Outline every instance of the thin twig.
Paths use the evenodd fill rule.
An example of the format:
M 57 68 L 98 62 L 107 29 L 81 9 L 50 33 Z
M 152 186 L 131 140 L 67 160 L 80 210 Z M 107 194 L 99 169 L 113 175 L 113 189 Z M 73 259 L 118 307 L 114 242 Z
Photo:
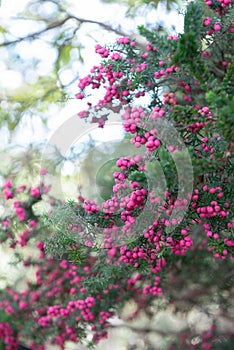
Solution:
M 23 37 L 21 37 L 15 40 L 3 42 L 0 46 L 1 47 L 5 47 L 7 46 L 16 44 L 25 40 L 33 39 L 33 38 L 37 37 L 46 32 L 53 29 L 60 27 L 68 21 L 68 20 L 73 19 L 77 21 L 81 24 L 85 23 L 86 25 L 87 23 L 99 25 L 101 27 L 105 30 L 116 33 L 117 35 L 124 36 L 127 34 L 118 29 L 116 29 L 109 25 L 105 23 L 93 20 L 85 19 L 77 17 L 73 15 L 68 15 L 67 17 L 60 21 L 55 22 L 50 24 L 45 28 L 33 33 Z

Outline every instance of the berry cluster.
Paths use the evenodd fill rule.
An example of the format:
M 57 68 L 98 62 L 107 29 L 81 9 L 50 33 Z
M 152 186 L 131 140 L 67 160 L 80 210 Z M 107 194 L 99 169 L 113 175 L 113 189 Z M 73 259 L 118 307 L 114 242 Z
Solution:
M 96 46 L 96 52 L 103 60 L 100 65 L 93 67 L 88 75 L 79 81 L 77 99 L 85 99 L 93 90 L 103 89 L 104 93 L 97 105 L 79 113 L 80 117 L 96 122 L 103 128 L 109 113 L 97 113 L 104 107 L 110 107 L 110 111 L 119 111 L 122 106 L 127 106 L 121 115 L 125 132 L 132 134 L 131 143 L 145 151 L 144 156 L 124 156 L 115 163 L 120 170 L 113 173 L 114 184 L 113 189 L 114 195 L 99 206 L 94 201 L 78 196 L 79 203 L 65 203 L 46 195 L 50 189 L 42 183 L 37 187 L 15 186 L 8 180 L 2 188 L 7 210 L 0 226 L 0 240 L 14 249 L 18 260 L 22 257 L 24 267 L 35 270 L 34 282 L 28 280 L 23 291 L 16 291 L 12 286 L 0 292 L 0 346 L 5 350 L 15 350 L 24 339 L 32 350 L 45 350 L 44 340 L 64 350 L 67 341 L 78 342 L 84 340 L 88 333 L 92 335 L 92 342 L 96 343 L 107 336 L 110 320 L 122 306 L 133 300 L 136 306 L 132 320 L 142 311 L 151 312 L 156 300 L 161 297 L 171 310 L 179 310 L 182 304 L 191 307 L 196 305 L 205 310 L 207 306 L 217 304 L 216 313 L 208 313 L 214 323 L 220 314 L 230 320 L 231 277 L 233 273 L 234 248 L 233 225 L 232 143 L 230 117 L 233 113 L 232 62 L 233 5 L 230 0 L 205 1 L 215 13 L 209 18 L 205 12 L 201 21 L 202 5 L 192 1 L 188 6 L 183 34 L 166 38 L 140 27 L 141 35 L 145 36 L 148 42 L 141 52 L 137 44 L 128 37 L 119 39 L 113 47 Z M 196 333 L 193 327 L 189 327 L 173 348 L 203 349 L 216 349 L 232 332 L 225 330 L 221 337 L 213 331 Z M 52 209 L 46 221 L 34 210 L 34 204 L 41 204 L 42 197 L 46 197 Z M 160 138 L 159 126 L 168 123 L 178 135 L 176 143 L 173 133 Z M 143 95 L 150 99 L 148 108 L 133 107 Z M 186 179 L 191 176 L 190 188 L 186 188 Z M 31 253 L 31 243 L 37 248 Z M 189 171 L 190 160 L 194 171 Z

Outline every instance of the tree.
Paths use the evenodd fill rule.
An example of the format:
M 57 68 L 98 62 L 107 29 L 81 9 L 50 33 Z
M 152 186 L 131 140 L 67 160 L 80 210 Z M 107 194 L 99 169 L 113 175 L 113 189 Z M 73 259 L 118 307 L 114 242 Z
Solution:
M 114 183 L 112 196 L 100 205 L 79 195 L 78 201 L 60 202 L 48 197 L 52 210 L 45 223 L 34 208 L 50 192 L 44 180 L 36 187 L 19 187 L 8 181 L 4 186 L 3 192 L 6 199 L 12 201 L 13 209 L 3 220 L 1 229 L 2 241 L 8 242 L 12 248 L 34 244 L 38 237 L 39 256 L 23 258 L 25 266 L 37 266 L 36 281 L 28 283 L 26 289 L 21 293 L 9 288 L 1 295 L 0 338 L 5 349 L 16 349 L 20 341 L 33 349 L 44 349 L 44 339 L 63 348 L 67 340 L 78 342 L 87 339 L 87 346 L 91 346 L 107 336 L 113 316 L 120 314 L 125 304 L 133 300 L 135 304 L 134 320 L 143 310 L 149 317 L 161 307 L 170 308 L 175 314 L 179 312 L 187 313 L 194 305 L 207 316 L 207 324 L 200 330 L 187 324 L 181 331 L 167 334 L 161 330 L 167 341 L 164 349 L 231 349 L 233 342 L 233 328 L 223 328 L 222 319 L 231 325 L 233 321 L 233 237 L 233 82 L 234 62 L 233 31 L 233 5 L 231 2 L 208 2 L 209 18 L 198 1 L 188 4 L 184 19 L 184 33 L 178 36 L 163 36 L 144 27 L 138 28 L 148 41 L 144 50 L 128 37 L 122 37 L 111 47 L 96 46 L 96 51 L 103 59 L 100 65 L 92 68 L 90 74 L 79 80 L 78 99 L 90 98 L 89 88 L 99 89 L 104 93 L 97 105 L 79 113 L 80 117 L 104 127 L 109 113 L 119 111 L 125 131 L 131 136 L 131 143 L 137 148 L 143 148 L 144 155 L 122 157 L 116 161 L 117 169 L 112 167 Z M 89 330 L 92 334 L 92 342 L 86 337 Z M 147 334 L 152 329 L 137 330 Z M 42 168 L 43 179 L 46 173 Z M 142 100 L 146 95 L 149 100 Z
M 46 124 L 49 109 L 55 104 L 61 104 L 66 102 L 71 93 L 71 85 L 78 79 L 77 72 L 77 66 L 74 68 L 74 62 L 83 62 L 83 58 L 82 49 L 84 48 L 82 36 L 79 33 L 85 24 L 93 24 L 94 28 L 98 27 L 107 32 L 111 32 L 120 35 L 125 35 L 122 30 L 113 28 L 108 24 L 75 16 L 69 3 L 62 1 L 45 0 L 40 2 L 32 0 L 28 2 L 26 7 L 22 9 L 9 22 L 3 17 L 0 29 L 0 48 L 2 58 L 7 69 L 16 71 L 21 75 L 22 83 L 10 91 L 4 85 L 1 94 L 1 120 L 0 127 L 6 125 L 10 131 L 13 131 L 25 115 L 29 118 L 36 114 Z M 73 77 L 68 81 L 63 79 L 64 71 L 69 71 Z M 20 24 L 25 28 L 23 34 L 19 35 L 15 28 L 19 28 Z M 41 52 L 46 52 L 46 56 L 47 60 L 45 60 L 45 53 L 41 55 L 40 52 L 36 52 L 36 47 L 41 47 Z M 29 53 L 25 56 L 25 48 L 27 48 Z
M 0 106 L 1 116 L 0 127 L 6 126 L 11 133 L 21 122 L 23 117 L 29 119 L 36 115 L 46 125 L 49 113 L 53 107 L 63 105 L 72 97 L 75 90 L 75 84 L 78 79 L 77 70 L 81 68 L 84 60 L 84 28 L 91 25 L 94 31 L 106 33 L 123 36 L 129 33 L 122 28 L 113 27 L 109 24 L 81 17 L 75 14 L 72 4 L 68 2 L 48 0 L 40 1 L 28 0 L 26 4 L 8 20 L 3 17 L 0 28 L 0 45 L 1 59 L 6 70 L 16 72 L 22 81 L 18 86 L 14 75 L 15 84 L 14 88 L 7 88 L 6 81 L 2 87 L 0 98 L 1 102 Z M 95 42 L 99 36 L 94 33 L 85 34 Z M 24 54 L 26 49 L 28 53 Z M 78 66 L 80 61 L 80 68 Z

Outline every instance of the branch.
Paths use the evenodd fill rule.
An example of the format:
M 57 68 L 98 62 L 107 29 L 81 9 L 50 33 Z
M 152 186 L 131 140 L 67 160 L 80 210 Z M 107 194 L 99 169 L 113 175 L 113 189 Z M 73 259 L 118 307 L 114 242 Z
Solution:
M 73 19 L 79 22 L 79 24 L 87 23 L 94 24 L 98 25 L 105 30 L 109 31 L 121 36 L 125 36 L 127 34 L 119 30 L 112 27 L 112 26 L 105 23 L 93 20 L 85 19 L 77 17 L 72 15 L 68 15 L 67 17 L 60 21 L 55 22 L 50 24 L 45 28 L 36 32 L 30 34 L 24 37 L 21 37 L 15 40 L 11 41 L 7 41 L 0 44 L 0 47 L 5 47 L 7 46 L 16 44 L 25 40 L 33 39 L 34 38 L 48 31 L 59 27 L 66 23 L 68 20 Z
M 104 29 L 108 31 L 110 31 L 118 35 L 122 36 L 126 36 L 126 33 L 125 33 L 120 30 L 116 29 L 109 25 L 102 22 L 91 20 L 87 20 L 75 17 L 76 16 L 72 16 L 73 19 L 75 19 L 81 23 L 87 23 L 96 24 L 103 28 Z

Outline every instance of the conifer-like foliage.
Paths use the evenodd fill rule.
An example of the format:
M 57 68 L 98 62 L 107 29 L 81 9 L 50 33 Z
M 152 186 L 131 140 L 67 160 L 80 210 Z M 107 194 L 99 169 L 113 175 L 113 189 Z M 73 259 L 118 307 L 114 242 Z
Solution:
M 156 313 L 159 306 L 186 315 L 191 308 L 198 308 L 209 320 L 200 331 L 188 324 L 180 333 L 164 334 L 167 341 L 164 349 L 231 349 L 234 334 L 230 327 L 223 327 L 222 319 L 229 325 L 233 322 L 233 249 L 234 245 L 233 228 L 233 138 L 234 88 L 233 3 L 229 1 L 215 1 L 192 2 L 187 6 L 184 19 L 184 32 L 176 36 L 162 36 L 143 27 L 139 28 L 140 34 L 147 39 L 144 50 L 128 37 L 121 38 L 113 45 L 103 47 L 96 45 L 96 51 L 102 58 L 100 65 L 92 68 L 90 74 L 79 81 L 77 99 L 86 99 L 91 102 L 90 91 L 101 90 L 103 95 L 97 105 L 79 113 L 80 117 L 104 127 L 109 115 L 114 111 L 119 111 L 125 132 L 131 136 L 130 141 L 136 148 L 136 156 L 125 156 L 110 162 L 100 169 L 98 181 L 103 188 L 104 169 L 110 175 L 110 168 L 113 173 L 112 193 L 100 203 L 93 199 L 85 198 L 80 194 L 77 201 L 62 203 L 49 196 L 49 189 L 43 182 L 36 188 L 16 187 L 9 180 L 4 186 L 3 192 L 6 199 L 12 201 L 14 211 L 2 219 L 1 240 L 9 243 L 12 248 L 27 246 L 41 240 L 37 245 L 40 252 L 39 257 L 24 259 L 25 266 L 37 266 L 36 281 L 28 283 L 23 293 L 10 288 L 0 295 L 0 343 L 5 350 L 17 349 L 19 343 L 24 343 L 34 349 L 43 350 L 45 339 L 63 349 L 67 341 L 79 342 L 86 341 L 86 345 L 91 347 L 107 336 L 112 318 L 120 315 L 127 302 L 134 301 L 135 309 L 132 320 L 144 311 L 150 318 Z M 44 220 L 34 209 L 35 204 L 47 198 L 51 205 L 51 214 Z M 89 343 L 87 335 L 91 333 L 93 338 Z

